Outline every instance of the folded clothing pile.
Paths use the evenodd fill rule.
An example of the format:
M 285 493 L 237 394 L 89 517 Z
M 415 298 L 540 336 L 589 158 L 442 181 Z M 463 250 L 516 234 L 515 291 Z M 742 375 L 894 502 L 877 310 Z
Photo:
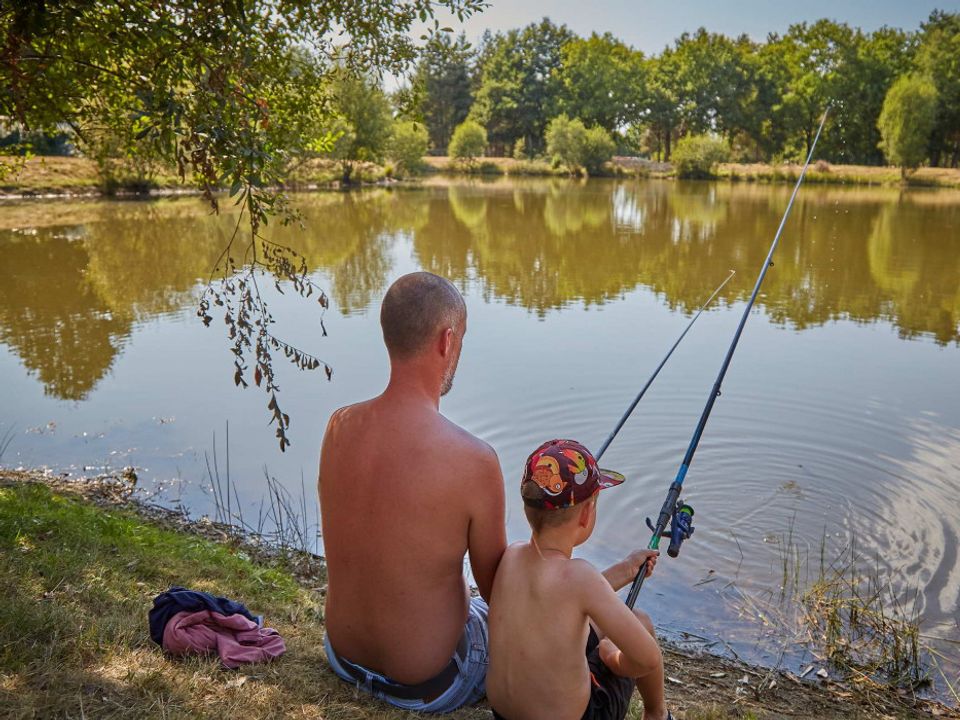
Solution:
M 156 597 L 149 613 L 150 637 L 168 653 L 178 655 L 217 653 L 226 668 L 235 668 L 242 664 L 268 661 L 283 654 L 286 648 L 283 639 L 275 629 L 262 627 L 262 617 L 254 615 L 241 603 L 204 592 L 174 586 Z

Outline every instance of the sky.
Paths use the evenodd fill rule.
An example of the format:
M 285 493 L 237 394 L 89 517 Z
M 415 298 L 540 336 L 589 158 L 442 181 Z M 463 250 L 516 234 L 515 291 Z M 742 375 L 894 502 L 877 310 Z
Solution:
M 802 21 L 810 22 L 825 17 L 870 31 L 886 25 L 910 30 L 918 28 L 934 8 L 960 13 L 960 0 L 929 2 L 925 0 L 806 0 L 791 2 L 779 0 L 610 0 L 488 0 L 491 6 L 462 25 L 440 14 L 441 24 L 448 24 L 457 31 L 463 29 L 471 41 L 478 40 L 486 28 L 495 31 L 521 27 L 546 16 L 558 24 L 565 24 L 578 35 L 586 36 L 595 31 L 601 33 L 608 31 L 621 40 L 647 54 L 657 54 L 685 31 L 692 32 L 703 26 L 709 31 L 735 36 L 746 33 L 756 40 L 764 40 L 769 32 L 785 32 L 790 25 Z

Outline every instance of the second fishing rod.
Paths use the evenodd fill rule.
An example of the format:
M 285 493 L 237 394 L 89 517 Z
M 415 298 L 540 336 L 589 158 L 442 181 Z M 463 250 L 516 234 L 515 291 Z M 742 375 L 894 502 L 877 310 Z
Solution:
M 656 523 L 646 522 L 653 534 L 648 544 L 649 549 L 659 549 L 661 538 L 667 536 L 671 538 L 668 554 L 674 558 L 678 555 L 683 541 L 689 538 L 693 531 L 692 523 L 693 509 L 681 501 L 680 495 L 685 477 L 692 462 L 707 422 L 717 399 L 721 393 L 721 386 L 752 308 L 758 295 L 767 272 L 773 265 L 772 259 L 800 188 L 804 179 L 827 118 L 829 108 L 824 113 L 804 164 L 756 281 L 753 291 L 745 308 L 686 452 L 674 480 L 671 484 Z M 633 608 L 646 575 L 646 565 L 642 565 L 634 580 L 626 600 L 628 607 Z M 642 391 L 621 419 L 596 456 L 599 460 L 642 396 Z M 652 382 L 652 377 L 644 389 Z

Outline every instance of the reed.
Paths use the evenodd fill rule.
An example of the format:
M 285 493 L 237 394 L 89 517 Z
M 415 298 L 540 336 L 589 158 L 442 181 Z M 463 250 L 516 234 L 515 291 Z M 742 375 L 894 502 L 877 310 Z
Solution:
M 0 434 L 0 461 L 1 463 L 5 454 L 9 449 L 15 438 L 15 430 L 12 425 Z
M 214 432 L 212 452 L 205 455 L 209 493 L 213 503 L 214 519 L 225 531 L 255 543 L 266 543 L 282 553 L 311 552 L 316 554 L 319 549 L 319 526 L 310 521 L 309 507 L 314 509 L 313 516 L 319 518 L 314 501 L 308 503 L 304 477 L 301 470 L 300 497 L 295 497 L 264 465 L 262 469 L 265 485 L 255 523 L 244 516 L 242 505 L 230 472 L 229 427 L 227 422 L 224 445 L 224 470 L 222 474 L 216 434 Z
M 930 653 L 920 634 L 918 591 L 898 592 L 876 558 L 870 561 L 859 552 L 853 540 L 828 562 L 826 533 L 822 536 L 815 579 L 811 582 L 809 553 L 802 551 L 793 538 L 793 523 L 780 542 L 779 561 L 782 572 L 780 595 L 781 612 L 767 615 L 787 619 L 795 624 L 795 635 L 815 656 L 824 660 L 846 680 L 861 686 L 914 690 L 931 682 Z

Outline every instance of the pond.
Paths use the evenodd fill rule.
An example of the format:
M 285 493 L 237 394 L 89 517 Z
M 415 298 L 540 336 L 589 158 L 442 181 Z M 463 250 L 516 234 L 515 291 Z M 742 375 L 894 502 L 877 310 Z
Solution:
M 0 437 L 11 438 L 0 463 L 84 474 L 133 466 L 141 489 L 197 515 L 214 514 L 211 474 L 249 526 L 272 523 L 266 477 L 273 478 L 307 516 L 306 544 L 317 551 L 315 486 L 320 439 L 331 410 L 380 392 L 389 369 L 378 326 L 379 299 L 395 276 L 421 268 L 448 276 L 463 290 L 469 309 L 468 331 L 454 388 L 440 406 L 445 415 L 491 443 L 501 458 L 507 493 L 509 540 L 528 534 L 517 491 L 523 459 L 544 439 L 567 436 L 597 448 L 697 308 L 732 269 L 738 272 L 688 335 L 604 457 L 603 465 L 624 473 L 630 482 L 602 497 L 597 531 L 581 554 L 601 566 L 648 542 L 644 517 L 655 516 L 686 448 L 788 199 L 790 188 L 752 184 L 501 179 L 493 182 L 434 180 L 409 188 L 298 195 L 304 226 L 270 228 L 270 237 L 302 253 L 313 279 L 331 298 L 330 309 L 263 284 L 279 336 L 331 364 L 333 379 L 275 361 L 293 446 L 280 453 L 263 390 L 235 388 L 230 344 L 221 318 L 205 328 L 196 315 L 197 299 L 238 219 L 234 211 L 215 216 L 196 198 L 122 202 L 36 201 L 0 205 L 0 371 L 3 381 Z M 697 531 L 678 560 L 664 558 L 639 601 L 676 640 L 799 670 L 812 656 L 801 644 L 811 631 L 797 612 L 805 590 L 821 575 L 854 563 L 893 590 L 886 604 L 918 616 L 936 662 L 955 683 L 960 590 L 960 192 L 807 186 L 803 187 L 684 486 Z

